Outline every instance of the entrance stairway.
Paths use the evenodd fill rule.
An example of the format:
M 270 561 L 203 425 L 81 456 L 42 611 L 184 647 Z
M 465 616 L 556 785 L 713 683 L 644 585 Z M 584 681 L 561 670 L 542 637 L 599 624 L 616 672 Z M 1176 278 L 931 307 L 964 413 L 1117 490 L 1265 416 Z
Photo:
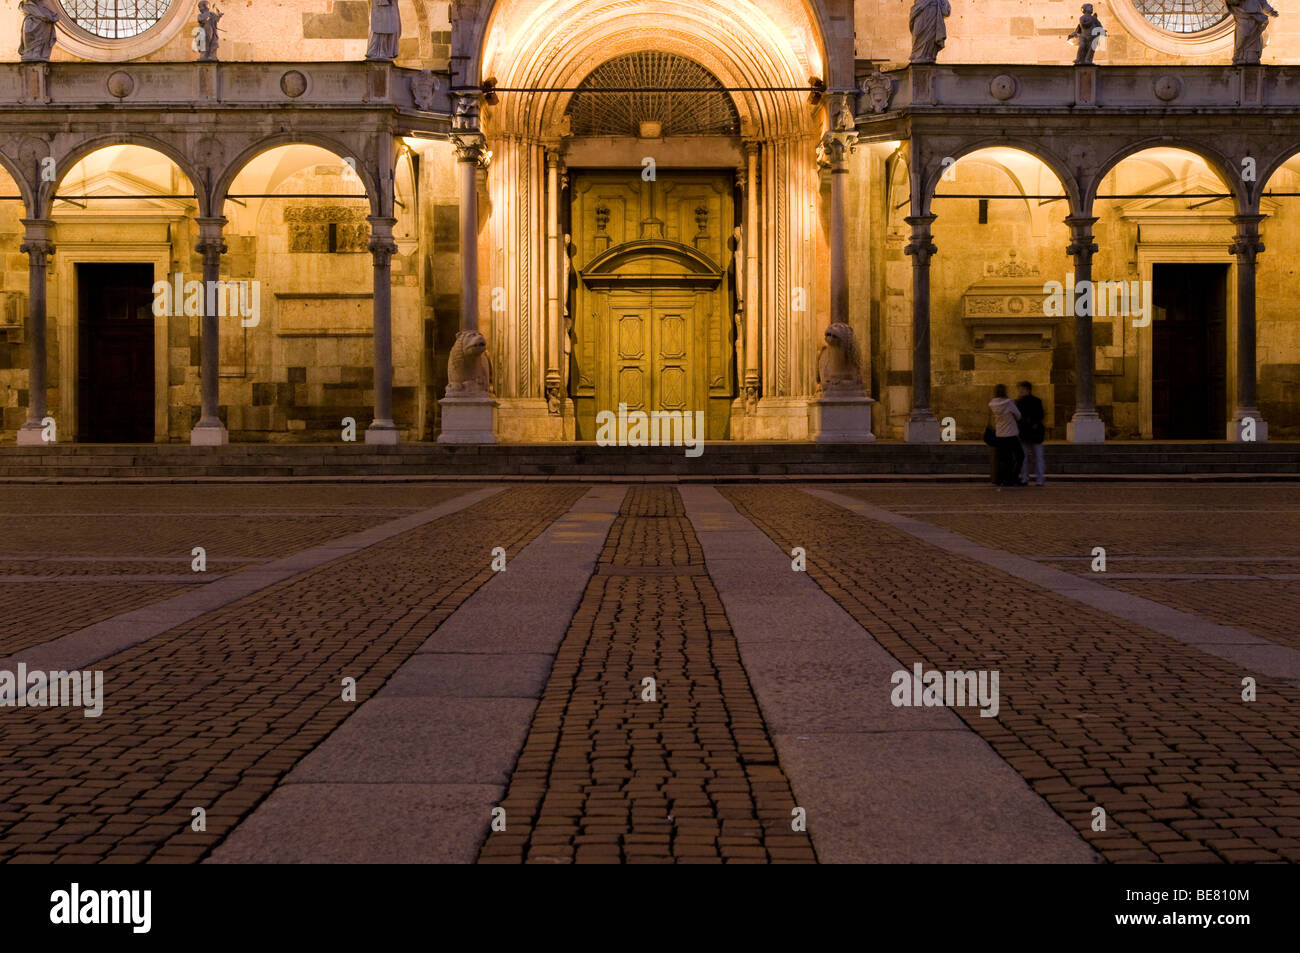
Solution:
M 226 478 L 281 478 L 320 481 L 354 478 L 461 479 L 481 478 L 594 480 L 652 478 L 675 480 L 840 479 L 862 478 L 977 481 L 989 479 L 989 449 L 980 443 L 921 445 L 887 442 L 859 445 L 719 442 L 706 444 L 702 456 L 687 457 L 682 448 L 629 448 L 576 444 L 456 446 L 420 443 L 386 447 L 346 444 L 254 444 L 207 448 L 181 444 L 13 446 L 0 448 L 0 481 L 104 479 L 207 480 Z M 1047 444 L 1048 478 L 1112 479 L 1166 476 L 1184 479 L 1300 479 L 1300 441 L 1259 444 L 1137 442 L 1096 445 Z

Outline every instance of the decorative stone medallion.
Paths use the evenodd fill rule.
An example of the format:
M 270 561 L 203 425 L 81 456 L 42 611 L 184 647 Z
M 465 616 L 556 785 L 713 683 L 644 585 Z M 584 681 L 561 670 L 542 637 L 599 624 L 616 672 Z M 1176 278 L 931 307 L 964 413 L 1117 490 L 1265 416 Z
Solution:
M 285 95 L 291 98 L 296 98 L 302 95 L 307 89 L 307 79 L 304 74 L 296 70 L 290 70 L 283 75 L 280 81 L 280 88 Z
M 1018 83 L 1013 76 L 1006 74 L 1000 74 L 991 80 L 989 88 L 990 94 L 999 101 L 1007 101 L 1014 97 L 1018 90 Z
M 1153 84 L 1154 94 L 1161 100 L 1167 102 L 1174 100 L 1180 95 L 1183 85 L 1181 79 L 1177 76 L 1166 74 L 1156 79 Z
M 116 98 L 121 99 L 131 94 L 135 87 L 135 82 L 131 75 L 124 71 L 119 70 L 112 73 L 108 78 L 106 83 L 108 92 Z

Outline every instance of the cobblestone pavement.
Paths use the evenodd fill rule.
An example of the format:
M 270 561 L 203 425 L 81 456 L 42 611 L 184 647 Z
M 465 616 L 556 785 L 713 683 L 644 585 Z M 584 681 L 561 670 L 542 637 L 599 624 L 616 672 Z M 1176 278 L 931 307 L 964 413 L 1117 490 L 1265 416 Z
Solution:
M 897 658 L 942 671 L 999 670 L 1001 703 L 997 718 L 981 718 L 977 708 L 953 709 L 1109 861 L 1300 861 L 1300 687 L 1261 677 L 1257 702 L 1242 702 L 1240 667 L 960 556 L 944 553 L 898 530 L 790 488 L 728 487 L 721 492 L 783 548 L 807 547 L 809 575 Z M 986 529 L 981 541 L 1051 553 L 1066 532 L 1083 541 L 1086 532 L 1073 525 L 1044 541 L 1032 525 L 1019 529 L 1004 515 L 977 520 L 944 510 L 938 513 L 898 502 L 907 495 L 873 490 L 855 492 L 874 505 L 911 512 L 918 519 Z M 1092 831 L 1093 809 L 1100 805 L 1108 815 L 1106 831 Z M 1166 518 L 1170 534 L 1181 532 Z
M 464 857 L 486 862 L 815 862 L 812 842 L 791 824 L 807 763 L 782 765 L 772 738 L 776 719 L 755 698 L 796 699 L 806 734 L 843 732 L 852 695 L 853 731 L 882 734 L 881 719 L 907 752 L 913 716 L 953 752 L 978 747 L 1073 844 L 1074 832 L 1109 861 L 1300 861 L 1300 686 L 1160 633 L 910 533 L 794 485 L 729 485 L 718 490 L 779 548 L 807 548 L 806 591 L 824 590 L 852 619 L 817 595 L 843 622 L 844 653 L 865 627 L 888 665 L 1000 672 L 998 716 L 956 707 L 947 726 L 888 703 L 892 685 L 849 673 L 791 695 L 802 655 L 782 641 L 780 626 L 814 639 L 819 618 L 781 610 L 761 634 L 723 609 L 743 589 L 747 551 L 736 544 L 729 584 L 712 549 L 726 525 L 690 522 L 673 486 L 631 486 L 589 578 L 595 540 L 560 612 L 552 612 L 549 647 L 526 648 L 530 601 L 482 607 L 483 624 L 441 626 L 490 577 L 491 548 L 505 547 L 519 592 L 547 592 L 547 558 L 514 559 L 589 489 L 555 483 L 482 488 L 466 485 L 268 485 L 7 487 L 0 523 L 0 658 L 103 624 L 174 597 L 194 601 L 221 587 L 188 580 L 191 547 L 205 546 L 210 576 L 249 580 L 275 560 L 288 560 L 287 579 L 159 625 L 85 667 L 104 671 L 104 714 L 87 719 L 79 708 L 0 708 L 0 862 L 192 862 L 206 858 L 329 736 L 346 745 L 340 726 L 420 651 L 419 677 L 448 682 L 436 703 L 456 712 L 455 671 L 463 672 L 476 699 L 507 697 L 520 709 L 514 739 L 497 752 L 503 765 L 524 738 L 512 771 L 499 770 L 508 829 L 466 833 Z M 1002 493 L 983 486 L 877 485 L 835 491 L 949 530 L 982 544 L 1299 648 L 1300 503 L 1292 488 L 1267 485 L 1050 485 Z M 824 786 L 853 786 L 856 798 L 832 799 L 922 837 L 926 805 L 872 804 L 858 768 L 816 774 Z M 509 669 L 496 659 L 502 651 L 546 653 L 536 670 Z M 871 772 L 915 772 L 902 757 L 858 760 Z M 1258 700 L 1242 701 L 1242 676 L 1258 676 Z M 1092 547 L 1107 548 L 1107 573 L 1091 572 Z M 829 672 L 844 668 L 834 646 L 821 646 Z M 340 698 L 344 677 L 356 678 L 356 703 Z M 194 807 L 206 810 L 206 831 L 191 830 Z M 1095 807 L 1106 809 L 1107 830 L 1092 831 Z M 655 700 L 643 702 L 644 678 L 655 678 Z
M 1300 492 L 1289 485 L 1172 483 L 1160 485 L 1065 485 L 998 491 L 992 487 L 875 487 L 870 502 L 951 530 L 984 545 L 1026 556 L 1172 607 L 1243 628 L 1283 645 L 1300 647 Z M 1106 572 L 1092 571 L 1094 547 L 1106 550 Z
M 557 657 L 504 800 L 508 830 L 489 834 L 479 862 L 813 862 L 815 857 L 807 834 L 792 830 L 793 797 L 739 658 L 736 642 L 676 489 L 665 487 L 631 488 L 610 533 L 597 567 Z M 654 678 L 654 700 L 647 700 L 645 678 Z
M 490 550 L 498 545 L 513 553 L 570 506 L 582 490 L 560 487 L 513 488 L 496 497 L 300 575 L 95 664 L 104 672 L 105 709 L 97 719 L 74 709 L 6 709 L 0 744 L 0 859 L 19 861 L 193 861 L 201 858 L 355 707 L 341 699 L 342 678 L 356 678 L 356 702 L 364 701 L 490 573 Z M 190 830 L 194 807 L 206 810 L 206 832 Z
M 0 510 L 0 620 L 0 658 L 134 609 L 144 607 L 218 578 L 435 504 L 463 492 L 465 488 L 438 486 L 363 487 L 209 486 L 198 488 L 129 485 L 118 487 L 6 487 Z M 195 546 L 205 549 L 206 569 L 201 575 L 192 570 Z

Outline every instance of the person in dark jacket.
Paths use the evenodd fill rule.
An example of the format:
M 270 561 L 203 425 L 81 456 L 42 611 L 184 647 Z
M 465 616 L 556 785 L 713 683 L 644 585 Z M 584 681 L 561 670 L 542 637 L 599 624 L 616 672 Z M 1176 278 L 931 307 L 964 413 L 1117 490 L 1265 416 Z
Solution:
M 1042 401 L 1032 393 L 1032 385 L 1027 381 L 1023 381 L 1018 384 L 1018 398 L 1015 403 L 1020 414 L 1019 421 L 1019 438 L 1023 452 L 1023 461 L 1020 469 L 1019 480 L 1022 485 L 1028 485 L 1032 456 L 1034 463 L 1036 485 L 1043 486 L 1045 479 L 1044 452 L 1043 443 L 1045 438 L 1044 409 Z

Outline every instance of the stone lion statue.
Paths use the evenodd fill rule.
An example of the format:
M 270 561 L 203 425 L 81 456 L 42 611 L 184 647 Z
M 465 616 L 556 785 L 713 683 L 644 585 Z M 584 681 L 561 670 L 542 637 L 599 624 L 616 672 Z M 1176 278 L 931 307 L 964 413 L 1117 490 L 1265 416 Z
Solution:
M 849 324 L 837 322 L 829 325 L 825 333 L 826 344 L 819 350 L 817 366 L 818 393 L 861 393 L 863 388 L 860 356 L 855 335 Z
M 476 330 L 465 330 L 459 332 L 451 349 L 448 362 L 448 381 L 446 396 L 465 396 L 490 393 L 492 388 L 492 366 L 487 350 L 487 342 L 481 333 Z

